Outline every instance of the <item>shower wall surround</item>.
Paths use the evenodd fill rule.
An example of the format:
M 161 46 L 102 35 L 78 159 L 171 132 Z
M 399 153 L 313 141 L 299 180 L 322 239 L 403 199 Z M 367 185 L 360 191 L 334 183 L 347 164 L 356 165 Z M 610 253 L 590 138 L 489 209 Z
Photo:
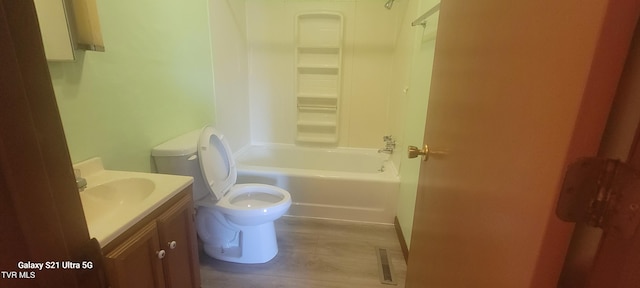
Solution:
M 338 142 L 334 145 L 346 147 L 380 148 L 382 135 L 388 134 L 394 121 L 389 118 L 389 103 L 392 99 L 391 91 L 394 50 L 399 25 L 406 6 L 399 5 L 388 11 L 379 1 L 357 0 L 338 1 L 318 0 L 302 1 L 284 0 L 276 1 L 246 0 L 246 15 L 249 62 L 249 85 L 251 140 L 255 143 L 296 143 L 297 116 L 296 77 L 296 50 L 295 35 L 296 15 L 302 13 L 326 11 L 340 13 L 343 17 L 343 30 L 340 98 L 338 99 L 339 113 Z
M 251 142 L 250 109 L 248 74 L 248 50 L 247 45 L 245 0 L 209 0 L 209 12 L 214 78 L 214 85 L 216 109 L 215 115 L 216 119 L 216 128 L 225 135 L 232 151 L 237 151 Z

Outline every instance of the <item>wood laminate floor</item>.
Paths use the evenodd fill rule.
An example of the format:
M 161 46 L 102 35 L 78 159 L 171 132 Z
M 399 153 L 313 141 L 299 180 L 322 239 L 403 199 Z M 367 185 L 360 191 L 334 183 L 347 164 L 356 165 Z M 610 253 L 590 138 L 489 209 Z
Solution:
M 406 266 L 393 225 L 382 225 L 330 220 L 292 217 L 285 216 L 275 222 L 279 248 L 279 254 L 266 264 L 238 264 L 221 261 L 209 257 L 201 251 L 200 257 L 202 288 L 251 288 L 330 288 L 363 287 L 404 287 Z M 397 286 L 380 283 L 378 264 L 375 247 L 387 248 L 394 270 L 394 274 Z

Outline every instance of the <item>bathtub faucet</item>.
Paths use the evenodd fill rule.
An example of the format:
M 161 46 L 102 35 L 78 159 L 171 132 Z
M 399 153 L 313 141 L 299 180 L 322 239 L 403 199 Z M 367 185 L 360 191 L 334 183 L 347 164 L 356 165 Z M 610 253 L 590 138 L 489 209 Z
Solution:
M 378 150 L 378 153 L 383 153 L 392 154 L 395 148 L 396 144 L 396 142 L 391 135 L 385 135 L 387 136 L 383 136 L 383 140 L 385 143 L 385 147 L 381 149 Z

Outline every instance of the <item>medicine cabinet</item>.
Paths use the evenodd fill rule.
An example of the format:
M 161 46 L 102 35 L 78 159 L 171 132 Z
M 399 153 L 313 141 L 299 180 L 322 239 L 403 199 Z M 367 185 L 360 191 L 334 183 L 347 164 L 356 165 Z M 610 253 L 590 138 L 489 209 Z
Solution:
M 95 0 L 34 0 L 44 46 L 45 54 L 48 61 L 71 61 L 75 60 L 75 49 L 99 51 L 104 51 L 104 47 Z

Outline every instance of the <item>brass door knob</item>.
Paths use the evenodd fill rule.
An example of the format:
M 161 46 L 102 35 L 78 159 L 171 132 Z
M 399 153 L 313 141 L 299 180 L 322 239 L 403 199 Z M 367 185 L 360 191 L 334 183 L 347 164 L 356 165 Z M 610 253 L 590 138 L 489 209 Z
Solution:
M 408 146 L 408 158 L 415 158 L 419 155 L 421 155 L 423 161 L 427 161 L 429 156 L 429 150 L 428 145 L 423 145 L 425 146 L 421 149 L 415 146 Z

